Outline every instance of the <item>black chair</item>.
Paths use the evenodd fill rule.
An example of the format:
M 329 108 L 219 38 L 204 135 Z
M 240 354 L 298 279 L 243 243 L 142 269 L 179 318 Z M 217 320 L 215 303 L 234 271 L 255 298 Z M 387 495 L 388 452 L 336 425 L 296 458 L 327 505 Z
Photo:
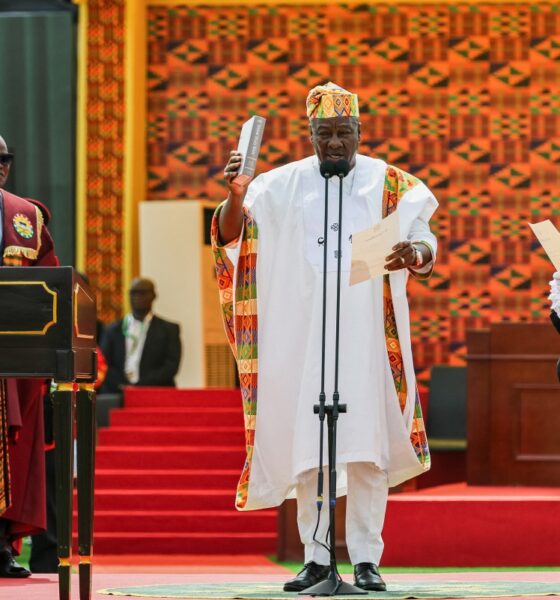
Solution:
M 431 450 L 462 451 L 466 449 L 467 443 L 466 429 L 467 417 L 467 367 L 440 365 L 432 367 L 431 372 L 427 424 L 427 433 Z

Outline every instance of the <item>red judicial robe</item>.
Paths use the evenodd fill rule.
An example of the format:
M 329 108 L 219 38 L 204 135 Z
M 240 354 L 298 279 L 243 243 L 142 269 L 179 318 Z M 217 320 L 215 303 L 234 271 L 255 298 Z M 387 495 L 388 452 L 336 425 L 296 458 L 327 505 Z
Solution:
M 46 528 L 43 404 L 42 400 L 46 385 L 43 381 L 31 379 L 0 380 L 0 517 L 10 521 L 9 535 L 12 545 L 23 537 Z M 0 189 L 3 200 L 3 237 L 2 266 L 58 266 L 58 260 L 55 254 L 53 242 L 45 223 L 48 218 L 48 211 L 39 203 L 24 199 Z

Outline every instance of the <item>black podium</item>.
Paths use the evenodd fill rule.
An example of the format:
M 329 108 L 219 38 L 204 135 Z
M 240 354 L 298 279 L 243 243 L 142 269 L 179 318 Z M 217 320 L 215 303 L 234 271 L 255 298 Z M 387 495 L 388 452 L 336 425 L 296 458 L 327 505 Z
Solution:
M 57 385 L 54 394 L 54 426 L 56 473 L 56 485 L 59 591 L 60 600 L 69 600 L 71 593 L 72 513 L 74 461 L 73 443 L 75 422 L 77 445 L 78 539 L 80 600 L 89 600 L 91 596 L 91 561 L 93 545 L 93 516 L 95 433 L 95 392 L 93 386 L 97 371 L 96 336 L 96 305 L 93 293 L 71 267 L 0 267 L 0 378 L 29 378 L 52 379 Z

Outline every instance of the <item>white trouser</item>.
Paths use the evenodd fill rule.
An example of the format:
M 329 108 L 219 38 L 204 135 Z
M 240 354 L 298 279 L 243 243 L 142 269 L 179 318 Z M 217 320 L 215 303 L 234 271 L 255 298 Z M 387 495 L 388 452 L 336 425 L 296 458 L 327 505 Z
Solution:
M 372 463 L 358 462 L 347 464 L 346 542 L 348 551 L 352 564 L 367 562 L 379 564 L 383 550 L 382 531 L 387 503 L 388 489 L 387 474 Z M 313 536 L 317 523 L 317 469 L 307 471 L 300 476 L 296 488 L 298 529 L 305 551 L 305 564 L 311 561 L 323 565 L 328 565 L 330 561 L 329 551 L 318 543 L 313 541 Z M 324 500 L 316 539 L 324 543 L 329 525 L 328 496 L 328 474 L 325 468 L 324 485 Z

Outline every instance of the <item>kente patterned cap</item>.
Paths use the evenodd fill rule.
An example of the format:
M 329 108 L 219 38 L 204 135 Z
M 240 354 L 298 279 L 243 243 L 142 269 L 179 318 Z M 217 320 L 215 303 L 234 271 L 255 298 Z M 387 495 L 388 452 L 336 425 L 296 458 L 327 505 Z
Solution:
M 329 81 L 327 84 L 317 86 L 310 90 L 306 100 L 307 114 L 310 119 L 340 117 L 359 117 L 358 96 Z

